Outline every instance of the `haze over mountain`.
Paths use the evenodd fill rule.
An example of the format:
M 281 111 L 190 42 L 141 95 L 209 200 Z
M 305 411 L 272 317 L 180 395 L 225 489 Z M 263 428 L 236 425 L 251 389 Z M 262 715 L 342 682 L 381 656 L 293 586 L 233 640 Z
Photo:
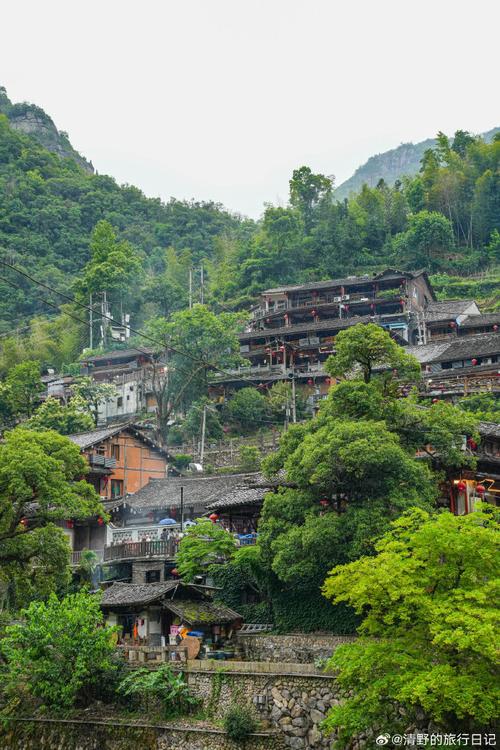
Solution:
M 371 187 L 376 186 L 380 179 L 384 179 L 387 184 L 393 185 L 396 180 L 406 176 L 414 176 L 420 170 L 420 163 L 425 151 L 436 146 L 436 138 L 430 138 L 415 144 L 411 143 L 403 143 L 395 148 L 371 157 L 355 171 L 353 175 L 338 186 L 335 192 L 335 196 L 339 201 L 347 197 L 353 192 L 357 192 L 365 182 Z M 480 135 L 488 144 L 500 129 L 500 127 L 496 127 Z

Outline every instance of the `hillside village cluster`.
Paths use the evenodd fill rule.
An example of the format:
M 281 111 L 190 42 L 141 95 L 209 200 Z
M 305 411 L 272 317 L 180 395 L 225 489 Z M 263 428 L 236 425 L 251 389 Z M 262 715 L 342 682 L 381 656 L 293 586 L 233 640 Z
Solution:
M 206 476 L 194 457 L 193 472 L 183 475 L 172 466 L 172 452 L 153 439 L 155 403 L 151 385 L 152 350 L 122 349 L 83 359 L 81 372 L 99 382 L 114 384 L 116 396 L 100 404 L 97 429 L 69 436 L 85 456 L 89 467 L 88 481 L 96 489 L 110 518 L 108 522 L 100 517 L 80 521 L 66 520 L 65 531 L 71 545 L 73 566 L 78 566 L 85 549 L 95 553 L 101 569 L 107 568 L 102 605 L 109 623 L 121 625 L 123 643 L 130 647 L 130 659 L 137 657 L 134 646 L 170 649 L 170 658 L 186 658 L 178 648 L 177 629 L 182 626 L 206 633 L 214 644 L 243 624 L 237 612 L 213 602 L 209 580 L 181 585 L 174 563 L 180 537 L 195 518 L 205 516 L 232 532 L 240 545 L 255 543 L 264 495 L 278 488 L 280 480 L 270 481 L 259 473 Z M 249 365 L 211 376 L 210 395 L 219 404 L 232 392 L 249 384 L 263 389 L 278 381 L 288 381 L 305 392 L 312 415 L 334 381 L 324 369 L 325 360 L 334 353 L 337 333 L 357 324 L 375 323 L 388 331 L 395 341 L 418 359 L 422 370 L 421 391 L 435 401 L 442 399 L 453 401 L 465 395 L 498 391 L 500 368 L 500 313 L 482 314 L 474 300 L 437 301 L 426 272 L 405 272 L 389 269 L 374 276 L 352 277 L 265 290 L 251 312 L 251 323 L 239 337 L 241 353 Z M 460 515 L 471 512 L 477 499 L 496 504 L 500 489 L 500 425 L 484 422 L 480 424 L 481 443 L 463 447 L 477 453 L 477 468 L 459 472 L 442 491 L 441 505 Z M 71 393 L 72 376 L 45 374 L 46 395 L 66 401 Z

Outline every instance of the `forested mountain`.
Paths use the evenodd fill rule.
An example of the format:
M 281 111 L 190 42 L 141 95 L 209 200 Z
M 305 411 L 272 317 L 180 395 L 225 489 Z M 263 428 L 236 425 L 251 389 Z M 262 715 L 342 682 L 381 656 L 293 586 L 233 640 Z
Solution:
M 342 200 L 350 195 L 350 193 L 359 191 L 364 183 L 374 188 L 379 180 L 383 179 L 388 185 L 393 185 L 396 180 L 401 180 L 406 176 L 412 177 L 418 173 L 424 153 L 428 149 L 436 147 L 438 141 L 434 138 L 430 138 L 418 143 L 403 143 L 395 148 L 369 158 L 366 163 L 357 168 L 351 177 L 339 185 L 335 192 L 335 196 L 338 200 Z M 496 127 L 481 135 L 483 140 L 489 144 L 500 128 Z
M 374 188 L 367 185 L 344 201 L 338 201 L 330 179 L 303 166 L 292 173 L 288 206 L 267 206 L 260 223 L 229 213 L 220 204 L 146 198 L 136 186 L 119 186 L 112 177 L 90 173 L 77 159 L 50 152 L 33 137 L 12 127 L 10 104 L 3 93 L 3 107 L 10 115 L 0 115 L 0 258 L 28 271 L 51 287 L 88 301 L 90 293 L 108 291 L 113 314 L 129 312 L 136 328 L 158 315 L 165 316 L 187 307 L 190 269 L 193 277 L 193 301 L 205 301 L 217 311 L 248 309 L 256 294 L 268 286 L 378 271 L 389 265 L 412 269 L 422 267 L 439 276 L 439 287 L 443 295 L 460 291 L 463 277 L 484 270 L 488 275 L 478 290 L 491 309 L 499 304 L 495 292 L 500 251 L 500 138 L 497 134 L 490 143 L 459 130 L 451 140 L 439 133 L 434 148 L 424 151 L 418 175 L 392 185 L 381 179 Z M 0 335 L 25 325 L 36 316 L 56 316 L 59 305 L 69 301 L 48 290 L 44 291 L 15 271 L 3 269 L 0 285 Z M 31 324 L 31 334 L 42 326 L 46 342 L 56 335 L 66 337 L 65 352 L 50 356 L 52 362 L 72 361 L 83 345 L 83 328 L 68 338 L 68 316 L 47 326 L 39 320 Z
M 253 228 L 253 224 L 229 213 L 218 204 L 177 201 L 173 199 L 166 204 L 157 199 L 147 199 L 140 190 L 131 186 L 119 186 L 112 177 L 93 174 L 83 168 L 72 158 L 61 158 L 40 145 L 34 137 L 14 129 L 6 115 L 0 115 L 0 256 L 29 269 L 40 279 L 62 290 L 68 290 L 89 258 L 90 234 L 100 220 L 107 220 L 115 227 L 121 238 L 129 241 L 144 259 L 144 270 L 153 269 L 157 272 L 162 269 L 165 248 L 172 246 L 179 251 L 186 249 L 191 264 L 213 255 L 215 238 L 227 233 L 245 236 Z M 36 313 L 47 313 L 47 308 L 38 299 L 39 292 L 20 280 L 21 290 L 16 290 L 1 280 L 0 321 L 4 330 Z
M 92 164 L 75 150 L 71 144 L 67 133 L 58 130 L 52 119 L 42 108 L 26 102 L 13 104 L 9 99 L 5 88 L 0 86 L 0 113 L 7 116 L 13 129 L 29 135 L 42 146 L 63 158 L 70 158 L 90 174 L 94 171 Z

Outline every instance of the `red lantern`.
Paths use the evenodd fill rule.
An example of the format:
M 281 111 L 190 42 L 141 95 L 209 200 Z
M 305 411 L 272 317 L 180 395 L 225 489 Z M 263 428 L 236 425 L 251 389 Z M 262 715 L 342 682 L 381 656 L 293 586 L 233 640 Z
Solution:
M 457 490 L 460 492 L 465 492 L 467 487 L 465 482 L 463 481 L 459 481 L 457 485 Z
M 313 379 L 308 379 L 307 384 L 310 386 L 312 386 L 314 383 Z
M 171 570 L 171 574 L 174 576 L 179 576 L 179 572 L 178 572 L 177 568 L 175 568 Z
M 329 500 L 325 498 L 320 500 L 320 505 L 324 507 L 327 507 L 329 504 Z
M 67 520 L 66 521 L 66 526 L 68 529 L 72 529 L 74 526 L 74 521 L 71 519 Z
M 350 305 L 346 304 L 345 303 L 344 308 L 347 312 L 349 310 L 349 306 Z
M 373 311 L 375 308 L 375 306 L 372 302 L 370 305 L 371 310 Z
M 475 450 L 477 449 L 477 443 L 471 437 L 468 441 L 469 448 L 474 451 Z
M 97 520 L 97 522 L 99 526 L 103 526 L 104 524 L 104 519 L 102 517 L 98 517 Z
M 327 378 L 326 379 L 326 383 L 327 385 L 331 385 L 332 381 L 333 380 L 329 377 Z
M 457 322 L 453 321 L 448 325 L 452 328 L 455 328 L 456 327 L 456 323 Z
M 475 358 L 474 357 L 471 361 L 472 365 L 475 366 L 478 364 L 478 360 Z
M 484 495 L 486 491 L 486 488 L 481 484 L 477 484 L 475 490 L 476 488 L 476 493 L 480 495 Z
M 20 521 L 21 525 L 25 527 L 25 529 L 28 525 L 28 519 L 26 517 L 22 517 Z
M 210 513 L 209 520 L 211 520 L 213 524 L 214 523 L 219 519 L 219 517 L 217 513 L 212 513 L 211 515 Z
M 267 323 L 269 324 L 271 321 L 270 317 L 269 319 L 268 317 L 266 320 L 266 324 Z
M 279 350 L 282 352 L 286 351 L 285 350 L 285 345 L 284 347 L 283 345 L 279 347 Z
M 434 398 L 433 400 L 432 398 L 432 403 L 435 404 L 439 403 L 439 399 L 438 398 Z
M 498 330 L 498 326 L 499 325 L 495 324 L 493 326 L 493 331 L 497 332 L 496 331 Z
M 313 317 L 316 316 L 317 313 L 316 310 L 313 309 L 311 312 L 311 314 Z

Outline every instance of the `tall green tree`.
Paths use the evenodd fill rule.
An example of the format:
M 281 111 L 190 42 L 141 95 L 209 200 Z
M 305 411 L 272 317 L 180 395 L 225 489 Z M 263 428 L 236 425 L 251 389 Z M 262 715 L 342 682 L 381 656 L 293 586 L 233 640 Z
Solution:
M 59 571 L 63 581 L 69 566 L 69 548 L 63 531 L 56 524 L 67 519 L 81 519 L 105 514 L 98 497 L 90 484 L 81 479 L 88 470 L 85 460 L 80 454 L 79 448 L 67 438 L 49 430 L 40 432 L 17 428 L 6 434 L 4 442 L 0 446 L 0 576 L 5 581 L 19 582 L 23 577 L 28 583 L 32 574 L 42 579 L 45 572 L 53 576 Z M 23 590 L 27 588 L 21 581 Z
M 387 331 L 374 324 L 370 323 L 365 325 L 360 324 L 339 332 L 335 340 L 335 355 L 328 357 L 326 368 L 331 375 L 337 376 L 352 372 L 361 371 L 365 383 L 369 383 L 376 367 L 392 371 L 396 370 L 398 379 L 418 379 L 420 367 L 416 359 L 404 351 L 390 336 Z
M 29 607 L 21 612 L 22 622 L 7 627 L 1 646 L 1 651 L 6 663 L 3 672 L 3 688 L 9 697 L 34 705 L 38 703 L 60 715 L 73 708 L 77 702 L 84 705 L 90 703 L 98 692 L 102 683 L 111 681 L 117 672 L 117 664 L 114 658 L 116 629 L 104 626 L 104 619 L 100 606 L 100 597 L 79 591 L 60 600 L 53 594 L 44 602 L 32 602 Z
M 208 566 L 216 562 L 221 562 L 230 558 L 236 549 L 236 544 L 232 535 L 220 526 L 207 519 L 198 519 L 195 525 L 186 530 L 186 534 L 181 540 L 176 558 L 176 566 L 183 580 L 188 582 L 193 580 L 195 576 L 206 572 Z
M 116 395 L 116 390 L 115 386 L 109 383 L 101 383 L 94 380 L 89 376 L 80 377 L 72 386 L 72 391 L 84 411 L 92 416 L 94 425 L 97 426 L 99 417 L 99 409 L 101 405 L 113 399 Z
M 41 379 L 40 363 L 36 361 L 25 361 L 16 365 L 8 372 L 5 383 L 8 390 L 8 396 L 13 412 L 20 417 L 31 417 L 44 389 Z
M 498 630 L 497 604 L 499 567 L 499 518 L 495 508 L 485 506 L 481 510 L 465 516 L 455 516 L 446 511 L 434 517 L 421 510 L 413 510 L 394 522 L 391 530 L 376 544 L 377 554 L 334 568 L 327 578 L 323 590 L 326 597 L 337 603 L 346 602 L 364 617 L 359 630 L 361 638 L 336 650 L 329 664 L 349 697 L 331 710 L 325 723 L 327 728 L 338 731 L 336 747 L 344 748 L 361 735 L 367 738 L 366 748 L 376 748 L 375 735 L 406 733 L 409 727 L 425 730 L 430 719 L 444 732 L 477 732 L 488 729 L 498 716 L 499 691 L 496 678 Z
M 94 427 L 95 423 L 93 418 L 86 410 L 87 406 L 81 397 L 74 397 L 66 404 L 62 404 L 55 398 L 49 397 L 38 407 L 31 418 L 25 425 L 28 429 L 39 430 L 53 430 L 62 435 L 69 435 L 90 430 Z

